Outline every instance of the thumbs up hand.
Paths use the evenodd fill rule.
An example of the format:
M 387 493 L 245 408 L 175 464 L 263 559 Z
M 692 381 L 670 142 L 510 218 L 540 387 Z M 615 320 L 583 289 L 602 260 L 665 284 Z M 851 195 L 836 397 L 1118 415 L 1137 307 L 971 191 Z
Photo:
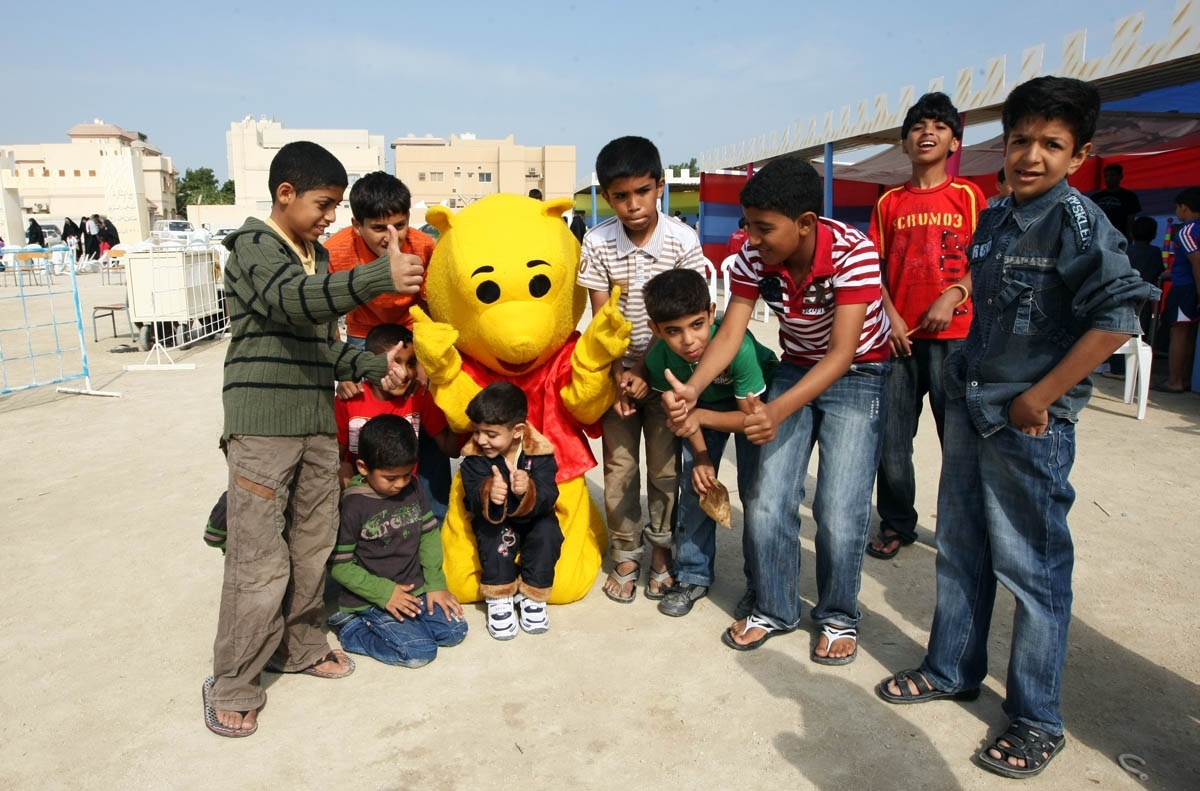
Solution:
M 490 502 L 495 505 L 503 505 L 507 502 L 508 494 L 508 485 L 500 471 L 499 467 L 494 466 L 493 471 L 492 484 L 490 494 Z
M 762 445 L 770 442 L 775 439 L 778 426 L 770 404 L 762 402 L 759 397 L 753 394 L 749 394 L 746 399 L 750 412 L 745 417 L 744 423 L 746 438 L 755 444 Z

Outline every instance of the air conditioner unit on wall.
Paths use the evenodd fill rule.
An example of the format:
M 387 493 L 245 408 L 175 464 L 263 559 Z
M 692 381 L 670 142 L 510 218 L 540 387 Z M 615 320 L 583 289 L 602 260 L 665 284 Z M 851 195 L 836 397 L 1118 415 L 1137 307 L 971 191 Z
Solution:
M 35 213 L 49 213 L 49 208 L 47 204 L 39 202 L 35 202 L 33 205 L 32 210 Z

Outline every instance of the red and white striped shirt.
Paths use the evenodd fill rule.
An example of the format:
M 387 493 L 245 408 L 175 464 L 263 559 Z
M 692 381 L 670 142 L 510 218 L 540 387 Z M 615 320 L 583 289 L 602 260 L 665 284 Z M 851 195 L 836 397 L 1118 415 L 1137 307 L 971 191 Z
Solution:
M 811 365 L 821 360 L 828 351 L 836 305 L 868 303 L 867 311 L 854 359 L 858 363 L 886 361 L 890 356 L 889 338 L 890 326 L 882 306 L 881 273 L 876 247 L 858 229 L 822 216 L 816 227 L 817 234 L 813 265 L 805 282 L 796 285 L 784 267 L 767 267 L 752 247 L 744 246 L 731 268 L 731 290 L 734 295 L 755 301 L 760 295 L 780 320 L 780 339 L 784 361 L 801 365 Z

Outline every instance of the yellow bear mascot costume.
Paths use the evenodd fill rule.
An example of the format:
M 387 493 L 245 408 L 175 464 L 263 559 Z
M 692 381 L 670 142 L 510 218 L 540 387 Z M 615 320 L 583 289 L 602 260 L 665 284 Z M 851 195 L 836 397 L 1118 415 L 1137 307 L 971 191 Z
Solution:
M 454 431 L 470 431 L 466 405 L 487 384 L 505 379 L 521 388 L 529 400 L 529 423 L 554 444 L 558 470 L 559 499 L 556 511 L 564 538 L 549 602 L 568 603 L 584 597 L 595 581 L 607 542 L 602 516 L 588 494 L 584 474 L 597 464 L 586 438 L 598 436 L 598 422 L 616 398 L 610 367 L 628 348 L 631 326 L 617 310 L 619 293 L 611 297 L 582 334 L 575 331 L 585 308 L 586 292 L 575 283 L 581 248 L 561 218 L 573 205 L 571 198 L 542 202 L 516 195 L 498 194 L 486 197 L 455 214 L 439 206 L 428 211 L 425 219 L 441 232 L 426 278 L 426 298 L 432 318 L 413 307 L 415 351 L 429 378 L 436 401 Z M 455 476 L 443 532 L 444 566 L 449 588 L 462 602 L 479 601 L 481 569 L 475 538 L 463 500 L 462 476 Z

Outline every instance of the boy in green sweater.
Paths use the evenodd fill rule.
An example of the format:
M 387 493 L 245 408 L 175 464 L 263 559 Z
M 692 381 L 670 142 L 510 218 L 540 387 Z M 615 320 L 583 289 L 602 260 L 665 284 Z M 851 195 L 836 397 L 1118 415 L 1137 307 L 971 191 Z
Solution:
M 356 467 L 361 477 L 353 480 L 342 496 L 340 527 L 336 547 L 329 561 L 331 575 L 343 587 L 338 610 L 329 620 L 346 651 L 369 656 L 387 664 L 416 668 L 436 659 L 437 648 L 458 645 L 468 632 L 459 601 L 448 590 L 443 567 L 441 531 L 430 501 L 414 475 L 418 454 L 417 434 L 409 421 L 397 414 L 379 414 L 365 423 L 358 436 Z
M 334 381 L 368 379 L 387 387 L 394 386 L 390 357 L 359 351 L 335 339 L 334 322 L 341 315 L 383 293 L 418 294 L 425 272 L 418 257 L 401 253 L 395 229 L 389 229 L 388 254 L 371 264 L 330 275 L 327 252 L 317 241 L 334 218 L 349 178 L 335 156 L 315 143 L 299 141 L 283 146 L 272 160 L 268 179 L 274 202 L 268 222 L 250 218 L 223 242 L 231 252 L 223 275 L 232 335 L 224 366 L 222 441 L 229 466 L 227 544 L 212 676 L 203 685 L 205 725 L 214 733 L 232 737 L 248 736 L 257 730 L 257 713 L 265 702 L 260 673 L 268 666 L 278 671 L 340 679 L 354 670 L 344 653 L 332 651 L 322 630 L 325 563 L 335 543 L 338 518 L 338 452 L 333 405 Z

